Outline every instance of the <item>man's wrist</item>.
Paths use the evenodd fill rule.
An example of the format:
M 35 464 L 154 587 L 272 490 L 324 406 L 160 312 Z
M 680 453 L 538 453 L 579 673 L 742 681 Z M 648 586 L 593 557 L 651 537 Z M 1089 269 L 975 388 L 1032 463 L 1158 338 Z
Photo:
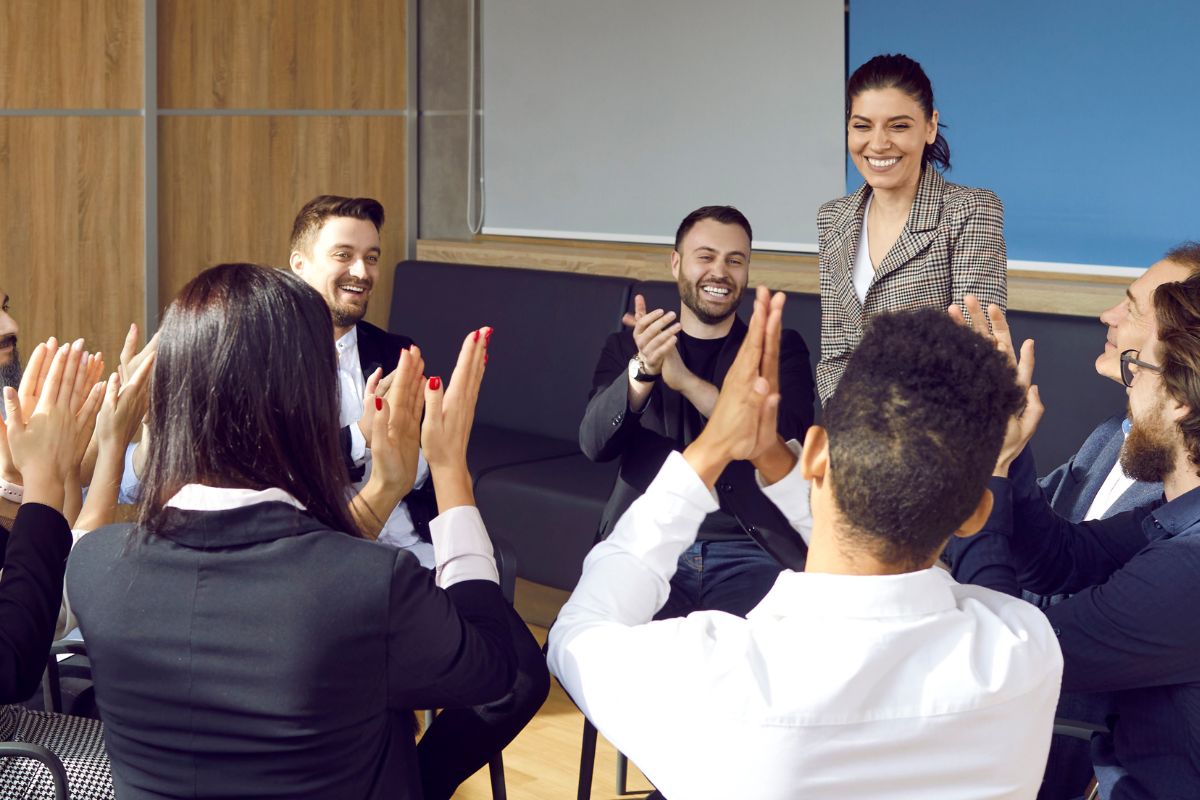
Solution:
M 764 486 L 769 486 L 783 479 L 794 469 L 798 459 L 782 438 L 777 435 L 774 442 L 770 445 L 751 462 L 760 475 Z
M 703 433 L 683 451 L 683 456 L 707 487 L 712 488 L 720 475 L 731 461 L 731 457 L 724 449 L 714 442 L 706 438 Z

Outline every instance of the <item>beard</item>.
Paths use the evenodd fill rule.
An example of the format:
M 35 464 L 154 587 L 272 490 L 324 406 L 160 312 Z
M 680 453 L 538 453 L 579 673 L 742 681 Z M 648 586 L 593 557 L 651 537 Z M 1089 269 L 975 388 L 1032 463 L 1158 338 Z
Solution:
M 333 323 L 335 328 L 348 328 L 357 324 L 365 315 L 368 305 L 368 299 L 373 286 L 373 281 L 363 281 L 350 279 L 339 281 L 337 285 L 345 285 L 361 287 L 365 290 L 362 305 L 336 302 L 333 298 L 337 295 L 337 287 L 332 287 L 332 295 L 326 297 L 331 313 Z
M 330 309 L 334 326 L 338 328 L 348 328 L 354 326 L 364 317 L 367 307 L 365 303 L 362 307 L 345 304 L 333 304 Z
M 1161 483 L 1173 472 L 1175 465 L 1173 436 L 1163 421 L 1164 403 L 1160 402 L 1157 407 L 1141 419 L 1134 419 L 1131 409 L 1127 412 L 1132 425 L 1120 455 L 1120 464 L 1127 476 L 1142 482 Z
M 730 302 L 728 307 L 716 311 L 705 306 L 706 301 L 698 284 L 689 283 L 681 277 L 678 281 L 678 286 L 682 304 L 693 312 L 700 322 L 707 325 L 716 325 L 737 312 L 742 295 L 743 287 L 739 287 L 730 282 L 709 282 L 705 285 L 721 286 L 728 289 L 730 293 Z
M 22 368 L 18 349 L 15 340 L 10 360 L 6 364 L 0 365 L 0 387 L 9 387 L 18 388 L 22 377 Z

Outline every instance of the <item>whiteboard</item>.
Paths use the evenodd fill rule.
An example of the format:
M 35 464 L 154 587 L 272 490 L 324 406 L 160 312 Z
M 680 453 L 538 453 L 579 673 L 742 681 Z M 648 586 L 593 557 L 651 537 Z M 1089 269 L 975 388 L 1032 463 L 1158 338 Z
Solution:
M 844 194 L 846 184 L 844 139 L 845 17 L 843 0 L 517 0 L 489 0 L 481 5 L 484 233 L 635 242 L 672 242 L 679 221 L 697 206 L 733 204 L 750 218 L 755 248 L 816 253 L 815 217 L 819 203 Z

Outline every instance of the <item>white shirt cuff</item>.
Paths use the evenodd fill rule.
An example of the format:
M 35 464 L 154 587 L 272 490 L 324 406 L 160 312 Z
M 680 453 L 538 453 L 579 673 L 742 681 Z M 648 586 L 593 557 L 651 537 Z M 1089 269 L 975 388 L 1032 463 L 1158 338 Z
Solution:
M 756 469 L 755 478 L 764 495 L 771 500 L 808 546 L 812 532 L 812 519 L 810 503 L 810 482 L 803 478 L 800 461 L 801 443 L 794 439 L 785 444 L 798 459 L 790 472 L 780 480 L 770 485 L 765 485 L 761 474 Z
M 441 588 L 446 589 L 460 582 L 470 580 L 487 580 L 499 584 L 499 578 L 490 538 L 476 506 L 458 506 L 439 515 L 430 522 L 430 532 L 434 550 L 436 583 Z
M 349 424 L 351 440 L 351 458 L 355 464 L 361 464 L 367 456 L 367 450 L 366 441 L 357 420 Z

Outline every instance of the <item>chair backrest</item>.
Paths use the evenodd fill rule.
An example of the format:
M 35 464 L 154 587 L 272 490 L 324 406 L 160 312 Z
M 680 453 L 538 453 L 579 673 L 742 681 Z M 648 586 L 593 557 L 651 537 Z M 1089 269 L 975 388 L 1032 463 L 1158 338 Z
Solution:
M 478 422 L 570 441 L 576 441 L 596 362 L 607 334 L 619 329 L 632 282 L 628 279 L 572 273 L 405 260 L 397 265 L 389 329 L 411 337 L 423 350 L 429 374 L 450 378 L 464 335 L 473 328 L 491 324 L 496 332 L 489 346 L 490 360 L 477 411 Z

